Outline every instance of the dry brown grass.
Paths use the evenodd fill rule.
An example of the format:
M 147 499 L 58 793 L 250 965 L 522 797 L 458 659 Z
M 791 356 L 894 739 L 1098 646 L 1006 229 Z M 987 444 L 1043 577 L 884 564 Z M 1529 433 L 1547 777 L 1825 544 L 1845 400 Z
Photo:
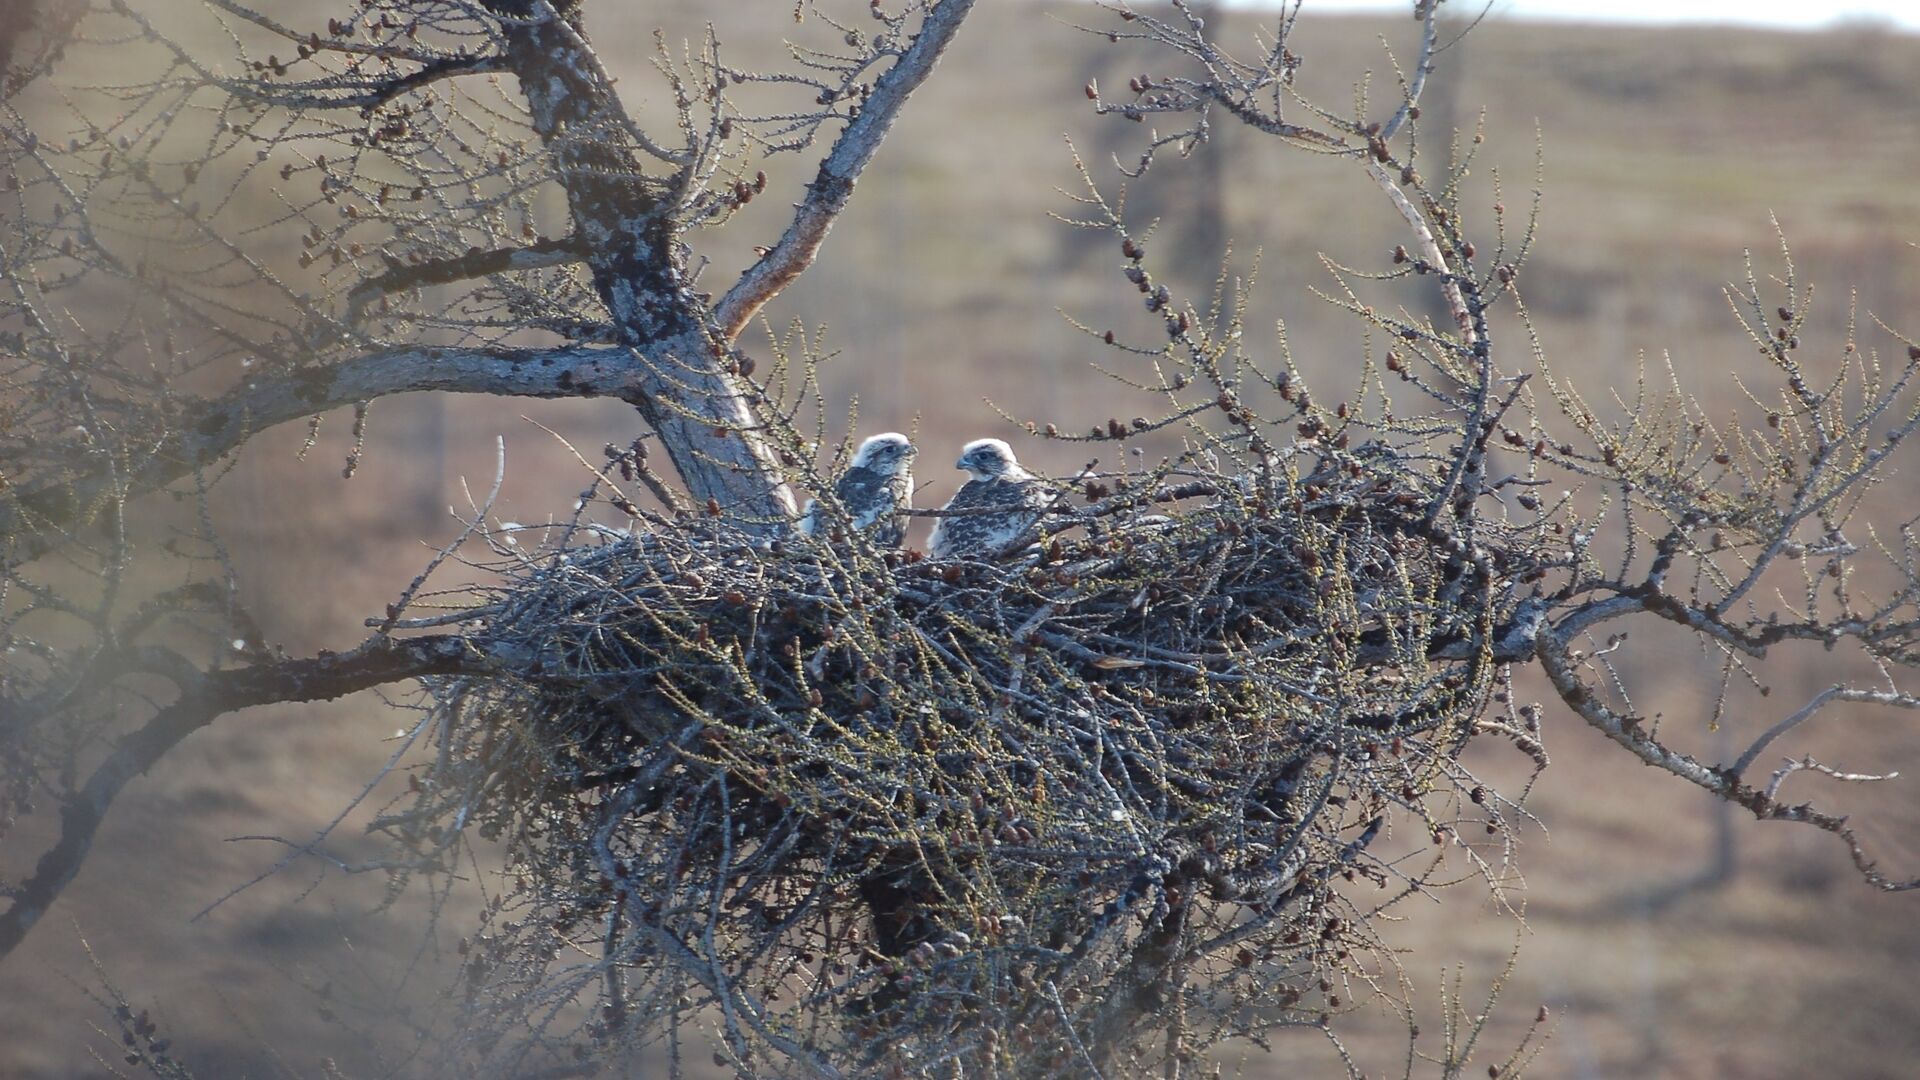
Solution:
M 1546 161 L 1541 256 L 1526 279 L 1539 332 L 1557 367 L 1590 388 L 1628 378 L 1636 351 L 1667 349 L 1700 388 L 1746 360 L 1717 284 L 1738 275 L 1740 247 L 1771 250 L 1770 211 L 1787 230 L 1828 328 L 1844 314 L 1845 289 L 1898 326 L 1920 323 L 1920 109 L 1920 39 L 1897 35 L 1493 26 L 1447 57 L 1440 84 L 1466 126 L 1484 102 L 1490 139 L 1480 176 L 1499 164 L 1511 204 L 1530 186 L 1537 119 Z M 1494 1038 L 1517 1032 L 1540 1002 L 1554 1007 L 1558 1036 L 1536 1069 L 1543 1077 L 1906 1077 L 1920 1054 L 1919 900 L 1868 892 L 1827 839 L 1735 821 L 1736 877 L 1659 907 L 1648 900 L 1708 860 L 1713 818 L 1705 796 L 1635 764 L 1594 733 L 1550 709 L 1551 767 L 1530 804 L 1552 834 L 1527 833 L 1528 912 L 1522 952 Z M 310 833 L 384 761 L 393 719 L 367 696 L 353 702 L 234 715 L 191 739 L 117 806 L 81 879 L 0 976 L 0 1076 L 55 1077 L 94 1072 L 89 1046 L 116 1059 L 80 989 L 94 984 L 78 941 L 84 936 L 120 988 L 154 1009 L 206 1076 L 318 1075 L 324 1054 L 351 1068 L 367 1064 L 355 1031 L 381 1026 L 363 1008 L 405 971 L 418 904 L 362 919 L 377 891 L 332 878 L 309 895 L 297 870 L 188 923 L 202 906 L 269 865 L 276 854 L 224 836 Z M 860 431 L 918 428 L 928 500 L 945 499 L 957 478 L 940 467 L 965 437 L 1006 432 L 981 395 L 1024 415 L 1082 422 L 1131 412 L 1124 390 L 1088 373 L 1092 350 L 1054 313 L 1057 306 L 1096 326 L 1134 317 L 1113 258 L 1046 219 L 1072 175 L 1061 132 L 1098 157 L 1109 136 L 1080 110 L 1079 85 L 1092 74 L 1126 80 L 1127 60 L 1015 5 L 985 6 L 870 171 L 817 266 L 772 312 L 830 323 L 829 391 L 860 396 Z M 460 475 L 485 484 L 496 432 L 508 437 L 509 473 L 499 517 L 532 522 L 564 508 L 581 484 L 566 454 L 519 416 L 534 416 L 587 449 L 631 436 L 632 416 L 614 405 L 452 401 L 377 405 L 369 468 L 342 483 L 343 421 L 300 463 L 293 432 L 264 438 L 225 490 L 226 529 L 269 637 L 296 652 L 348 643 L 426 558 L 411 541 L 447 538 Z M 1392 213 L 1334 163 L 1265 155 L 1229 130 L 1213 151 L 1228 155 L 1227 227 L 1241 268 L 1263 249 L 1262 317 L 1286 317 L 1295 353 L 1309 373 L 1329 377 L 1361 349 L 1357 328 L 1306 293 L 1317 251 L 1359 262 L 1395 242 Z M 1517 928 L 1461 891 L 1395 930 L 1430 1006 L 1442 963 L 1462 962 L 1480 984 L 1500 971 Z M 1308 25 L 1299 44 L 1331 100 L 1344 99 L 1334 76 L 1378 64 L 1375 35 L 1403 36 L 1403 22 L 1328 18 Z M 1888 720 L 1849 726 L 1835 716 L 1827 749 L 1849 763 L 1920 771 L 1915 739 Z M 1647 651 L 1632 660 L 1665 684 L 1658 703 L 1679 726 L 1705 710 L 1711 671 Z M 1867 795 L 1881 849 L 1920 862 L 1920 797 L 1912 789 Z M 1226 1063 L 1230 1074 L 1281 1077 L 1324 1051 L 1308 1037 Z M 1197 199 L 1190 170 L 1167 169 L 1134 200 L 1176 216 Z M 767 28 L 731 11 L 722 36 L 744 54 L 767 46 Z M 1393 1062 L 1400 1029 L 1381 1017 L 1368 1060 Z M 1033 464 L 1057 473 L 1083 464 L 1060 447 L 1037 446 Z M 1825 681 L 1811 666 L 1773 672 L 1782 687 Z M 683 29 L 709 14 L 685 2 L 665 6 Z M 749 257 L 737 231 L 716 272 Z M 1195 253 L 1186 279 L 1210 278 L 1213 257 Z M 602 41 L 645 41 L 634 15 L 633 32 L 600 30 Z M 1486 761 L 1488 771 L 1520 778 L 1525 762 Z M 431 971 L 398 995 L 420 1003 Z

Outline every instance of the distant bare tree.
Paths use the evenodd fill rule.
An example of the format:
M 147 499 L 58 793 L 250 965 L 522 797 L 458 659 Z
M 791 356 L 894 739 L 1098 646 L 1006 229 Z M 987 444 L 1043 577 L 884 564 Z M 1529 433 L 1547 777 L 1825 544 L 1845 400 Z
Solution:
M 56 840 L 5 896 L 0 956 L 16 946 L 71 882 L 116 794 L 195 730 L 231 710 L 411 683 L 409 796 L 374 819 L 391 857 L 347 869 L 449 883 L 467 866 L 499 866 L 493 904 L 462 934 L 458 1024 L 422 1035 L 449 1074 L 563 1075 L 659 1052 L 678 1074 L 691 1036 L 741 1075 L 1190 1075 L 1217 1044 L 1302 1028 L 1357 1071 L 1335 1029 L 1358 997 L 1399 994 L 1408 980 L 1378 936 L 1383 912 L 1468 874 L 1504 902 L 1521 796 L 1482 784 L 1460 758 L 1469 744 L 1502 739 L 1545 768 L 1541 707 L 1520 702 L 1515 678 L 1536 664 L 1562 703 L 1637 757 L 1755 813 L 1835 833 L 1874 887 L 1913 889 L 1866 854 L 1845 818 L 1781 795 L 1796 772 L 1869 780 L 1804 756 L 1749 780 L 1768 748 L 1835 702 L 1920 706 L 1898 683 L 1919 629 L 1910 520 L 1857 518 L 1916 425 L 1920 345 L 1882 326 L 1895 357 L 1848 339 L 1822 369 L 1801 361 L 1808 298 L 1788 267 L 1773 311 L 1754 276 L 1732 298 L 1778 383 L 1736 427 L 1646 383 L 1614 420 L 1528 348 L 1509 356 L 1489 313 L 1518 303 L 1532 232 L 1492 205 L 1493 239 L 1475 244 L 1458 171 L 1424 177 L 1413 134 L 1439 42 L 1436 0 L 1412 4 L 1423 35 L 1394 95 L 1335 113 L 1297 98 L 1290 9 L 1241 58 L 1185 3 L 1160 16 L 1112 4 L 1089 32 L 1158 49 L 1166 68 L 1084 91 L 1095 113 L 1144 125 L 1143 170 L 1227 123 L 1345 161 L 1404 218 L 1409 238 L 1376 272 L 1334 267 L 1334 298 L 1379 341 L 1344 400 L 1310 389 L 1283 349 L 1251 342 L 1237 284 L 1201 302 L 1174 296 L 1104 178 L 1087 169 L 1076 223 L 1103 234 L 1143 322 L 1087 334 L 1132 365 L 1143 416 L 1027 425 L 1035 436 L 1121 449 L 1124 461 L 1065 483 L 1030 535 L 990 559 L 937 561 L 874 546 L 837 511 L 797 417 L 813 384 L 807 343 L 790 342 L 761 367 L 733 344 L 754 313 L 808 267 L 881 140 L 969 14 L 969 0 L 785 8 L 802 25 L 786 71 L 737 70 L 714 39 L 657 49 L 668 115 L 643 124 L 599 64 L 579 0 L 368 0 L 298 27 L 231 0 L 201 5 L 53 2 L 15 48 L 0 123 L 6 159 L 0 339 L 0 794 L 9 818 L 57 814 Z M 338 408 L 414 390 L 626 400 L 650 431 L 609 453 L 572 516 L 528 543 L 490 522 L 489 499 L 355 647 L 294 659 L 267 649 L 243 612 L 204 495 L 255 432 Z M 1854 649 L 1868 680 L 1835 682 L 1717 765 L 1676 752 L 1609 664 L 1627 622 L 1671 625 L 1741 673 L 1794 642 Z M 782 233 L 738 279 L 705 292 L 697 239 L 766 188 L 756 160 L 814 152 L 818 170 Z M 1462 1077 L 1486 1019 L 1454 1004 L 1438 1041 L 1410 1026 L 1406 1070 Z M 434 569 L 456 557 L 490 572 L 452 611 L 417 604 Z M 161 491 L 194 511 L 165 546 L 128 524 Z M 145 1022 L 120 1013 L 134 1060 L 175 1068 Z M 795 485 L 827 503 L 818 538 L 793 531 Z M 65 68 L 111 49 L 114 84 L 62 81 Z M 1187 449 L 1153 462 L 1127 444 L 1172 429 Z M 1532 1036 L 1490 1066 L 1513 1076 L 1537 1050 Z M 211 19 L 229 53 L 209 56 L 192 21 Z M 1433 855 L 1382 854 L 1396 828 Z M 1445 322 L 1406 315 L 1437 292 Z

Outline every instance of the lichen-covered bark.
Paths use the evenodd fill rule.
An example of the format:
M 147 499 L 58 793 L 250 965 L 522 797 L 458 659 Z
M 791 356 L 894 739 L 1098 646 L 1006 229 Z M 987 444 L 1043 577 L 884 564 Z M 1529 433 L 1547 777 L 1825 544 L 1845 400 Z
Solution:
M 756 435 L 758 418 L 727 369 L 729 348 L 689 286 L 662 179 L 648 175 L 633 151 L 622 104 L 588 51 L 577 0 L 550 5 L 524 0 L 488 0 L 489 9 L 520 22 L 507 26 L 507 62 L 526 97 L 535 131 L 555 157 L 568 198 L 575 236 L 622 344 L 641 360 L 643 394 L 635 401 L 640 413 L 657 431 L 696 503 L 713 502 L 740 522 L 778 528 L 795 510 L 770 452 Z M 561 18 L 541 18 L 556 9 Z

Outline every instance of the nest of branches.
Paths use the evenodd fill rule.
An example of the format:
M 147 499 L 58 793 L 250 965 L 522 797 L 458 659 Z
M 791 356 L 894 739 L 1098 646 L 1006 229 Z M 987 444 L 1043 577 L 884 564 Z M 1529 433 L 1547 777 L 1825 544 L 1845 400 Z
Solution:
M 416 787 L 417 804 L 383 825 L 429 861 L 468 825 L 505 846 L 517 891 L 501 898 L 466 951 L 468 996 L 489 1052 L 512 1053 L 516 1070 L 588 1042 L 679 1045 L 683 1025 L 717 1029 L 718 1053 L 749 1073 L 1024 1074 L 1121 1061 L 1133 1067 L 1287 1024 L 1320 1024 L 1365 990 L 1396 985 L 1366 916 L 1420 886 L 1426 870 L 1373 852 L 1397 806 L 1443 842 L 1465 815 L 1500 833 L 1503 810 L 1454 761 L 1475 724 L 1500 723 L 1537 753 L 1520 714 L 1489 718 L 1507 572 L 1497 551 L 1449 537 L 1428 520 L 1429 493 L 1343 452 L 1305 480 L 1297 469 L 1240 477 L 1190 472 L 1105 478 L 1119 493 L 1042 521 L 1035 544 L 998 562 L 934 562 L 844 535 L 766 541 L 713 521 L 524 556 L 471 640 L 525 675 L 442 686 L 445 749 Z M 1193 1024 L 1145 1045 L 1130 1026 L 1142 1012 L 1192 1005 Z

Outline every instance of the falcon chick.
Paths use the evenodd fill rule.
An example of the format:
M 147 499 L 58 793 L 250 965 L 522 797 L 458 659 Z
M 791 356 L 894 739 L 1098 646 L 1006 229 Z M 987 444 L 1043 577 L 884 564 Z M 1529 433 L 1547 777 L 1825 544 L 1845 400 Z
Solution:
M 856 529 L 870 530 L 872 542 L 881 547 L 898 547 L 905 534 L 912 493 L 911 462 L 918 451 L 905 435 L 889 431 L 864 439 L 846 470 L 834 483 L 834 493 Z M 822 526 L 816 501 L 809 499 L 799 525 L 802 534 L 815 535 Z
M 927 549 L 932 558 L 993 555 L 1025 533 L 1038 519 L 1051 500 L 1044 481 L 1020 467 L 1006 441 L 990 438 L 967 443 L 955 467 L 967 471 L 971 477 L 942 509 L 949 515 L 938 518 Z

